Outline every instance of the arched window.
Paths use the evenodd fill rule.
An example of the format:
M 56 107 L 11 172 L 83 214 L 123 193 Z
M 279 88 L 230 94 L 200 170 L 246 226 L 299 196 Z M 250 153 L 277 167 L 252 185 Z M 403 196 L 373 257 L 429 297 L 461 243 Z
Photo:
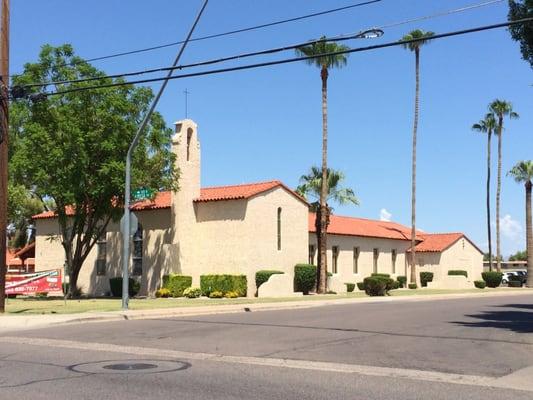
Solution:
M 143 229 L 141 224 L 139 222 L 137 230 L 133 236 L 133 258 L 132 256 L 133 262 L 133 269 L 132 276 L 142 276 L 142 267 L 143 245 Z
M 280 251 L 282 247 L 281 240 L 282 240 L 281 231 L 281 221 L 282 209 L 280 206 L 277 210 L 277 247 L 278 251 Z
M 192 139 L 193 131 L 191 128 L 188 128 L 187 133 L 187 161 L 189 161 L 190 157 L 190 147 Z

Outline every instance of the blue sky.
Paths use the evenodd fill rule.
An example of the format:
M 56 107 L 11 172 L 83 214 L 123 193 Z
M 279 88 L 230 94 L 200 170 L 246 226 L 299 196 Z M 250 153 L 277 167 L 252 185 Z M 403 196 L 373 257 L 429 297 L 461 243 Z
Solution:
M 485 187 L 486 136 L 471 132 L 470 127 L 484 115 L 489 102 L 496 98 L 510 100 L 521 118 L 508 124 L 504 133 L 502 205 L 502 239 L 504 256 L 524 248 L 524 188 L 504 175 L 518 160 L 533 158 L 533 121 L 532 70 L 520 57 L 518 45 L 504 29 L 435 41 L 422 50 L 421 77 L 421 112 L 418 153 L 418 227 L 428 232 L 463 231 L 481 247 L 486 248 Z M 189 90 L 189 117 L 198 122 L 203 158 L 202 182 L 204 186 L 278 179 L 293 187 L 312 164 L 319 164 L 321 152 L 321 103 L 319 70 L 301 63 L 276 67 L 173 81 L 169 85 L 158 108 L 169 124 L 185 117 L 184 90 Z M 336 213 L 378 219 L 383 208 L 390 214 L 393 220 L 408 225 L 410 220 L 410 167 L 414 88 L 414 56 L 400 47 L 350 55 L 347 68 L 331 71 L 329 85 L 329 161 L 331 167 L 345 171 L 347 185 L 355 189 L 362 204 L 358 207 L 336 207 Z M 21 72 L 24 62 L 36 60 L 41 45 L 71 43 L 79 55 L 87 58 L 180 40 L 184 38 L 202 1 L 145 0 L 76 2 L 65 0 L 13 0 L 11 8 L 11 73 Z M 320 17 L 227 37 L 193 43 L 185 51 L 181 62 L 186 63 L 299 42 L 315 38 L 353 32 L 476 3 L 482 0 L 384 0 L 380 3 Z M 195 35 L 207 35 L 351 4 L 358 0 L 211 0 Z M 507 20 L 507 1 L 484 8 L 389 29 L 381 39 L 347 42 L 351 47 L 397 40 L 410 30 L 418 28 L 438 33 Z M 176 47 L 94 63 L 98 68 L 110 73 L 170 65 L 177 51 Z M 278 55 L 261 60 L 284 58 Z

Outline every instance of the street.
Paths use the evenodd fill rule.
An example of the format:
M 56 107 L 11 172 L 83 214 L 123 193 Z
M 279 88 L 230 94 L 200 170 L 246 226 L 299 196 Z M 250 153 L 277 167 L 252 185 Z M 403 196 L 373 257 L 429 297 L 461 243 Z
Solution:
M 100 398 L 113 399 L 286 399 L 297 398 L 320 399 L 532 399 L 533 390 L 530 377 L 533 372 L 533 299 L 527 295 L 519 296 L 341 305 L 292 310 L 253 312 L 193 317 L 65 325 L 38 330 L 4 333 L 0 339 L 0 399 L 38 399 Z

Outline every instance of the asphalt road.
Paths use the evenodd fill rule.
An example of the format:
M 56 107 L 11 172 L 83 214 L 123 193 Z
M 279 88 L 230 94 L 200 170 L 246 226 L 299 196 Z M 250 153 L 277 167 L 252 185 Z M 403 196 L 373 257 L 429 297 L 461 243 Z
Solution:
M 253 312 L 195 317 L 82 324 L 3 334 L 0 338 L 0 399 L 171 399 L 175 398 L 198 399 L 428 399 L 533 399 L 533 299 L 530 295 L 429 301 L 399 301 L 388 303 L 341 305 L 294 310 Z

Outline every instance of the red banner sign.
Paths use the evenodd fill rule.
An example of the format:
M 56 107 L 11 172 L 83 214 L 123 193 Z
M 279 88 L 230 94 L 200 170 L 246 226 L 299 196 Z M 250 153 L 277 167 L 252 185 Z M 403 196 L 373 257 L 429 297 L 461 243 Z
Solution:
M 61 270 L 49 270 L 47 271 L 40 271 L 35 273 L 25 274 L 8 274 L 6 277 L 6 295 L 13 295 L 18 294 L 23 295 L 47 292 L 62 292 L 62 277 Z

